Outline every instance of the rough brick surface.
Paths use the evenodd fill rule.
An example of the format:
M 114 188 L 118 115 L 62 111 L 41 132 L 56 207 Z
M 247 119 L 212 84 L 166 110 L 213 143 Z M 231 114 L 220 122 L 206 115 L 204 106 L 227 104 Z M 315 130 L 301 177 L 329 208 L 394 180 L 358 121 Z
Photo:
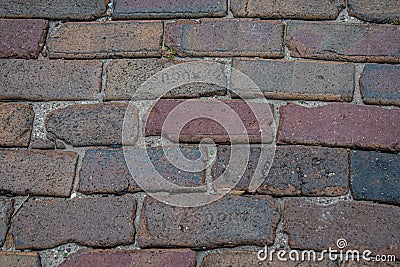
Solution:
M 400 154 L 392 154 L 362 151 L 352 151 L 351 156 L 351 184 L 354 198 L 367 200 L 378 201 L 395 204 L 400 204 Z
M 398 261 L 396 262 L 385 262 L 379 261 L 381 262 L 372 261 L 366 262 L 368 261 L 347 261 L 344 266 L 347 267 L 358 267 L 362 266 L 369 267 L 397 267 L 398 265 Z
M 146 198 L 144 204 L 141 215 L 140 227 L 138 235 L 139 246 L 144 247 L 149 247 L 154 246 L 158 247 L 173 246 L 193 247 L 197 248 L 204 247 L 229 246 L 252 244 L 259 245 L 272 244 L 274 239 L 276 227 L 280 217 L 279 204 L 271 198 L 267 197 L 241 197 L 228 195 L 219 200 L 208 205 L 192 208 L 173 207 L 150 198 Z
M 215 56 L 219 57 L 240 56 L 253 56 L 273 58 L 283 57 L 283 35 L 284 25 L 278 22 L 244 19 L 203 19 L 199 22 L 193 21 L 180 21 L 173 23 L 168 23 L 166 29 L 166 34 L 165 45 L 176 50 L 179 56 Z
M 400 65 L 378 64 L 367 64 L 364 69 L 360 81 L 360 87 L 363 98 L 364 103 L 370 104 L 391 105 L 400 105 Z
M 0 60 L 0 100 L 31 100 L 35 101 L 64 100 L 93 100 L 94 95 L 100 92 L 102 65 L 100 61 L 42 61 L 32 60 L 28 61 L 24 60 Z
M 308 108 L 293 104 L 280 107 L 281 118 L 278 133 L 278 142 L 289 144 L 316 144 L 332 146 L 351 147 L 396 151 L 400 151 L 400 133 L 396 125 L 400 125 L 400 109 L 387 109 L 375 107 L 362 106 L 350 104 L 333 104 L 312 108 Z
M 232 66 L 246 75 L 256 84 L 267 98 L 278 99 L 296 99 L 313 100 L 336 101 L 351 101 L 354 89 L 354 65 L 349 63 L 324 63 L 308 61 L 283 61 L 261 60 L 238 60 L 234 59 Z M 240 92 L 240 96 L 246 96 L 246 88 L 242 87 L 243 80 L 235 81 L 235 75 L 231 75 L 231 85 L 235 92 Z
M 0 191 L 20 195 L 41 195 L 50 196 L 69 197 L 72 188 L 75 172 L 75 168 L 78 156 L 74 152 L 54 151 L 20 150 L 12 151 L 0 150 L 0 164 L 2 167 L 0 171 Z
M 129 197 L 105 197 L 101 198 L 72 199 L 66 200 L 57 199 L 29 201 L 25 203 L 13 218 L 10 232 L 13 236 L 15 247 L 17 249 L 42 249 L 54 247 L 62 244 L 72 242 L 83 245 L 96 247 L 107 246 L 115 246 L 121 244 L 133 243 L 135 230 L 134 227 L 134 222 L 136 207 L 136 200 Z
M 362 20 L 371 22 L 390 23 L 395 23 L 400 21 L 400 2 L 396 0 L 382 0 L 378 1 L 370 0 L 348 0 L 348 14 Z
M 22 58 L 26 59 L 33 58 L 37 58 L 44 42 L 47 28 L 47 21 L 38 19 L 34 20 L 20 19 L 19 20 L 13 19 L 0 19 L 0 58 Z M 5 2 L 3 0 L 0 4 Z
M 41 263 L 40 258 L 38 253 L 34 252 L 0 252 L 0 264 L 1 266 L 14 267 L 41 267 Z
M 150 0 L 145 1 L 125 0 L 118 0 L 114 2 L 115 8 L 113 16 L 119 19 L 133 18 L 137 19 L 138 18 L 184 18 L 207 17 L 221 17 L 227 15 L 227 1 L 203 0 L 170 0 L 166 1 Z
M 271 1 L 243 0 L 232 0 L 231 5 L 231 9 L 234 16 L 243 17 L 279 18 L 309 19 L 335 19 L 346 4 L 341 0 L 336 0 L 332 1 L 328 0 L 319 1 L 321 0 L 298 1 L 294 2 L 289 0 Z
M 13 200 L 0 200 L 0 245 L 2 246 L 5 240 L 6 235 L 9 227 L 9 221 L 13 212 Z
M 376 204 L 364 202 L 350 202 L 340 201 L 336 203 L 328 205 L 320 205 L 306 202 L 303 200 L 289 200 L 285 205 L 284 231 L 288 234 L 289 240 L 289 244 L 292 249 L 307 249 L 320 250 L 330 248 L 337 249 L 336 244 L 337 240 L 341 238 L 346 239 L 348 245 L 345 250 L 350 250 L 357 249 L 361 252 L 368 248 L 374 255 L 379 254 L 394 254 L 396 258 L 400 256 L 400 233 L 399 231 L 400 223 L 398 219 L 400 215 L 400 208 L 395 206 Z
M 151 249 L 149 250 L 135 250 L 131 251 L 117 250 L 83 250 L 69 256 L 59 267 L 87 267 L 94 266 L 98 267 L 119 266 L 138 266 L 161 267 L 173 267 L 177 266 L 182 267 L 196 267 L 196 254 L 194 251 L 186 250 L 159 250 Z
M 150 57 L 161 56 L 161 44 L 163 29 L 163 25 L 161 21 L 122 21 L 120 22 L 69 22 L 62 24 L 61 28 L 50 35 L 47 45 L 50 58 L 91 58 L 128 57 Z
M 319 59 L 334 60 L 347 60 L 359 62 L 377 62 L 400 63 L 400 31 L 396 25 L 353 24 L 346 24 L 335 22 L 289 22 L 288 25 L 286 44 L 291 51 L 291 56 Z
M 0 103 L 0 146 L 10 147 L 14 146 L 21 147 L 27 147 L 29 143 L 34 117 L 34 113 L 32 107 L 28 105 L 22 104 L 4 103 Z

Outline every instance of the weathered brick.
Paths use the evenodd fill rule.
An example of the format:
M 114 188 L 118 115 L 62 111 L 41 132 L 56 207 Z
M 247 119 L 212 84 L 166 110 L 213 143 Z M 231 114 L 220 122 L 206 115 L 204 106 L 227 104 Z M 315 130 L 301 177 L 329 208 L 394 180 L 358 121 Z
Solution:
M 63 23 L 59 29 L 55 32 L 50 34 L 49 40 L 47 46 L 50 58 L 97 58 L 120 57 L 150 57 L 161 56 L 161 45 L 163 29 L 163 25 L 161 21 L 114 21 L 112 22 L 71 22 Z
M 357 18 L 365 21 L 382 23 L 395 23 L 400 21 L 400 2 L 396 0 L 382 0 L 378 1 L 370 0 L 349 0 L 347 4 L 348 6 L 348 14 Z
M 28 105 L 22 104 L 4 103 L 0 103 L 0 146 L 10 147 L 14 146 L 21 147 L 27 147 L 29 143 L 30 139 L 31 131 L 33 126 L 34 114 L 32 107 Z
M 15 267 L 41 267 L 41 263 L 39 254 L 36 252 L 0 252 L 0 266 Z
M 162 99 L 155 104 L 147 116 L 145 131 L 145 136 L 154 136 L 161 135 L 162 131 L 168 138 L 174 141 L 178 140 L 184 142 L 195 143 L 200 141 L 204 138 L 210 138 L 219 143 L 246 143 L 246 137 L 249 142 L 256 143 L 262 142 L 269 143 L 272 141 L 272 132 L 271 123 L 273 119 L 270 106 L 258 103 L 251 103 L 251 107 L 241 100 L 195 100 L 169 99 Z M 192 120 L 184 125 L 185 116 L 192 118 Z M 247 133 L 240 126 L 237 119 L 240 118 Z M 169 120 L 168 124 L 164 126 L 167 116 Z M 181 132 L 177 131 L 183 126 Z M 260 129 L 263 129 L 261 136 Z M 226 109 L 226 105 L 231 109 Z M 210 116 L 214 116 L 213 120 Z M 261 140 L 261 137 L 266 139 Z
M 272 244 L 274 240 L 275 232 L 280 215 L 279 206 L 278 202 L 268 197 L 242 197 L 228 195 L 210 204 L 203 206 L 186 208 L 182 207 L 173 207 L 151 198 L 146 198 L 143 207 L 140 220 L 140 228 L 138 234 L 139 247 L 158 247 L 173 246 L 192 247 L 196 248 L 207 247 L 245 245 L 259 245 Z
M 2 246 L 5 240 L 7 232 L 8 232 L 9 225 L 9 221 L 13 212 L 13 202 L 12 198 L 7 200 L 0 200 L 0 246 Z
M 0 150 L 0 164 L 2 167 L 0 170 L 0 191 L 20 195 L 41 195 L 50 196 L 69 197 L 72 188 L 75 172 L 75 168 L 78 156 L 74 152 L 60 151 L 21 150 Z
M 105 100 L 129 100 L 133 98 L 136 99 L 157 99 L 163 94 L 161 88 L 156 86 L 149 91 L 138 93 L 137 90 L 144 82 L 163 69 L 174 66 L 179 63 L 183 62 L 162 59 L 139 59 L 135 60 L 113 60 L 108 64 L 107 71 L 107 87 L 105 91 Z M 190 83 L 170 90 L 164 97 L 169 98 L 190 98 L 215 95 L 226 95 L 226 87 L 203 83 Z M 227 85 L 227 79 L 224 73 L 224 65 L 215 66 L 213 65 L 210 67 L 218 78 L 221 84 Z M 164 82 L 168 78 L 165 74 L 160 82 Z
M 344 0 L 336 0 L 332 1 L 328 0 L 319 1 L 321 0 L 298 1 L 282 0 L 277 2 L 271 1 L 241 0 L 232 0 L 231 5 L 231 10 L 235 17 L 250 17 L 273 18 L 313 19 L 335 19 L 339 13 L 345 6 Z
M 196 252 L 189 250 L 180 249 L 168 250 L 150 249 L 148 250 L 126 250 L 128 251 L 120 250 L 83 250 L 69 256 L 59 267 L 85 267 L 94 266 L 98 267 L 119 266 L 134 266 L 169 267 L 173 267 L 177 266 L 182 267 L 196 267 Z
M 203 19 L 199 22 L 193 21 L 180 21 L 167 24 L 166 29 L 165 45 L 176 50 L 179 56 L 215 56 L 219 57 L 240 56 L 255 56 L 273 58 L 283 57 L 283 37 L 284 25 L 278 22 L 246 19 Z
M 377 107 L 363 106 L 351 104 L 330 104 L 313 108 L 307 108 L 299 105 L 291 104 L 279 107 L 281 116 L 278 133 L 278 143 L 285 144 L 303 144 L 336 146 L 386 150 L 395 151 L 400 151 L 400 134 L 397 125 L 400 125 L 400 109 L 386 109 Z
M 387 262 L 379 261 L 381 262 L 373 261 L 365 261 L 359 260 L 361 261 L 355 261 L 351 260 L 346 262 L 345 263 L 344 267 L 358 267 L 362 266 L 371 267 L 398 267 L 399 264 L 397 260 L 397 262 Z
M 75 146 L 108 145 L 118 145 L 122 143 L 122 133 L 124 118 L 127 107 L 127 103 L 100 103 L 102 104 L 79 105 L 72 105 L 65 108 L 58 109 L 50 113 L 47 117 L 45 122 L 47 131 L 59 138 Z M 138 116 L 136 108 L 132 107 L 129 110 L 130 116 L 132 116 L 134 124 L 131 132 L 133 141 L 137 139 Z
M 354 24 L 347 24 L 336 22 L 289 22 L 288 25 L 286 44 L 291 51 L 291 56 L 319 59 L 334 60 L 346 60 L 360 62 L 377 62 L 400 63 L 400 29 L 395 25 Z
M 364 103 L 370 104 L 391 105 L 400 105 L 400 65 L 378 64 L 367 64 L 364 69 L 360 81 L 360 87 Z
M 110 197 L 77 199 L 77 198 L 65 200 L 58 199 L 44 200 L 35 200 L 26 202 L 12 219 L 10 232 L 13 236 L 15 247 L 17 249 L 42 249 L 54 247 L 65 243 L 72 242 L 82 245 L 97 247 L 107 247 L 130 243 L 134 242 L 134 221 L 136 209 L 136 200 L 130 197 Z
M 171 0 L 167 1 L 151 0 L 143 1 L 143 2 L 128 0 L 117 0 L 114 2 L 115 6 L 113 16 L 119 19 L 135 18 L 136 19 L 140 18 L 144 19 L 153 18 L 185 18 L 208 17 L 224 17 L 227 13 L 227 1 L 203 0 L 199 0 L 195 1 L 191 0 Z
M 20 19 L 0 19 L 0 58 L 22 58 L 26 59 L 33 58 L 37 58 L 44 43 L 48 24 L 47 21 L 38 19 L 34 20 Z
M 393 154 L 363 151 L 352 151 L 351 156 L 351 185 L 354 198 L 368 200 L 385 202 L 387 203 L 400 204 L 400 154 Z
M 341 238 L 346 239 L 348 245 L 344 250 L 352 250 L 356 249 L 361 252 L 367 249 L 371 251 L 373 255 L 380 254 L 392 254 L 399 258 L 400 254 L 400 231 L 399 233 L 400 222 L 398 219 L 400 215 L 400 207 L 371 203 L 365 202 L 341 201 L 328 205 L 322 205 L 310 203 L 303 200 L 297 200 L 293 199 L 286 202 L 285 207 L 284 230 L 288 235 L 289 239 L 289 244 L 292 249 L 308 249 L 319 250 L 331 248 L 338 249 L 336 245 L 337 240 Z
M 48 139 L 44 138 L 37 138 L 32 141 L 31 146 L 32 149 L 54 149 L 56 146 L 54 142 Z
M 340 63 L 304 61 L 282 61 L 260 60 L 238 60 L 234 59 L 232 66 L 249 77 L 259 88 L 267 98 L 278 99 L 297 99 L 312 100 L 335 101 L 351 101 L 354 89 L 354 65 L 350 63 Z M 245 87 L 240 76 L 231 75 L 231 85 L 235 92 L 240 92 L 241 97 L 247 96 L 251 97 L 251 95 Z
M 101 61 L 67 61 L 51 60 L 47 61 L 29 60 L 0 60 L 0 100 L 31 100 L 35 101 L 66 100 L 93 100 L 94 95 L 100 92 L 102 65 Z

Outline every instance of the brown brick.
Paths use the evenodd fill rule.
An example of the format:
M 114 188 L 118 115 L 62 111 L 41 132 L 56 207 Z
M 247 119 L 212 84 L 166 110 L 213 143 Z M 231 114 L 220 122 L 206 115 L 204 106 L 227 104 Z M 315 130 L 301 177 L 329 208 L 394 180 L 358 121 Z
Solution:
M 173 207 L 151 198 L 146 198 L 143 207 L 140 220 L 140 227 L 138 235 L 139 247 L 154 247 L 176 246 L 200 248 L 207 247 L 245 245 L 259 245 L 272 244 L 274 240 L 276 227 L 280 217 L 279 204 L 271 198 L 267 197 L 243 197 L 227 195 L 222 198 L 210 204 L 198 207 L 192 207 L 188 208 L 180 207 Z
M 336 22 L 288 22 L 287 40 L 286 44 L 291 51 L 291 56 L 317 59 L 336 60 L 346 60 L 360 62 L 377 62 L 400 63 L 400 31 L 396 25 L 353 24 L 347 24 Z
M 364 103 L 370 104 L 389 105 L 396 105 L 400 106 L 400 65 L 378 64 L 367 64 L 364 69 L 360 81 L 360 87 L 363 98 Z
M 149 0 L 141 2 L 129 0 L 118 0 L 114 2 L 115 6 L 113 16 L 119 19 L 136 18 L 134 19 L 142 18 L 140 19 L 157 18 L 185 18 L 208 17 L 224 17 L 227 13 L 227 1 L 203 0 L 192 1 L 182 0 L 161 1 L 157 0 Z
M 15 267 L 41 267 L 41 263 L 39 254 L 36 252 L 0 252 L 0 266 Z
M 21 150 L 0 150 L 0 164 L 2 168 L 0 171 L 0 191 L 20 195 L 41 195 L 50 196 L 69 197 L 72 188 L 75 172 L 75 168 L 78 156 L 74 152 L 58 151 Z
M 194 251 L 181 249 L 167 250 L 162 250 L 150 249 L 148 250 L 83 250 L 69 256 L 59 267 L 85 267 L 94 266 L 98 267 L 119 266 L 138 266 L 161 267 L 173 267 L 177 266 L 182 267 L 196 267 L 196 254 Z
M 127 103 L 99 103 L 101 104 L 79 105 L 72 105 L 65 108 L 58 109 L 50 113 L 45 120 L 47 131 L 53 134 L 57 137 L 75 146 L 109 145 L 118 145 L 122 143 L 122 132 L 125 113 L 127 107 Z M 137 138 L 138 116 L 136 108 L 132 107 L 129 112 L 133 119 L 134 123 L 132 126 L 132 138 L 133 142 Z
M 344 250 L 352 250 L 356 249 L 362 252 L 367 249 L 371 251 L 373 255 L 380 254 L 393 254 L 400 257 L 400 231 L 399 233 L 400 222 L 398 219 L 400 215 L 400 207 L 365 202 L 341 201 L 328 205 L 322 205 L 310 203 L 303 200 L 298 200 L 292 199 L 285 204 L 285 208 L 284 231 L 288 234 L 289 240 L 289 244 L 292 249 L 306 249 L 319 250 L 331 248 L 338 249 L 336 243 L 338 239 L 343 238 L 347 241 L 347 246 Z
M 93 100 L 94 95 L 100 92 L 102 65 L 101 61 L 66 61 L 52 60 L 46 61 L 28 60 L 0 60 L 0 100 L 30 100 L 35 101 L 66 100 Z
M 50 35 L 47 46 L 50 58 L 97 58 L 120 57 L 150 57 L 161 56 L 161 45 L 163 29 L 163 25 L 161 21 L 126 21 L 112 22 L 71 22 L 63 23 L 60 29 Z
M 13 212 L 13 203 L 14 203 L 12 199 L 8 199 L 6 200 L 0 200 L 0 246 L 2 246 L 5 240 L 7 232 L 8 232 L 9 225 L 9 221 Z
M 270 1 L 242 0 L 232 0 L 231 5 L 231 10 L 235 17 L 249 17 L 272 18 L 283 18 L 306 19 L 335 19 L 339 13 L 345 6 L 344 0 L 336 0 L 332 1 L 328 0 L 319 0 L 297 1 L 283 0 L 278 2 Z
M 0 103 L 0 146 L 10 147 L 14 146 L 21 147 L 27 147 L 29 143 L 34 117 L 34 113 L 32 107 L 28 105 L 23 104 L 5 103 Z
M 370 0 L 348 0 L 348 14 L 357 18 L 365 21 L 383 23 L 396 23 L 400 22 L 400 2 L 396 0 L 382 0 L 378 1 Z
M 32 141 L 31 146 L 32 149 L 54 149 L 56 146 L 54 142 L 45 138 L 37 138 Z
M 82 245 L 96 247 L 100 247 L 104 246 L 108 247 L 122 244 L 133 243 L 135 230 L 134 227 L 134 222 L 136 207 L 136 200 L 129 197 L 102 197 L 104 198 L 68 199 L 35 200 L 26 202 L 24 204 L 12 220 L 10 232 L 13 236 L 16 249 L 42 249 L 54 247 L 66 243 L 73 242 Z
M 33 58 L 37 58 L 45 40 L 48 25 L 47 21 L 38 19 L 33 20 L 21 19 L 0 19 L 0 58 L 22 58 L 26 59 Z
M 282 61 L 260 60 L 239 60 L 233 59 L 233 67 L 248 76 L 259 88 L 267 98 L 278 99 L 297 99 L 312 100 L 335 101 L 351 101 L 354 89 L 354 65 L 350 63 L 340 63 L 305 61 Z M 239 78 L 232 74 L 231 79 L 231 85 L 235 92 L 240 92 L 240 96 L 251 96 L 243 85 L 242 79 L 235 81 Z
M 215 56 L 219 57 L 242 56 L 253 56 L 275 58 L 283 57 L 283 35 L 284 25 L 278 22 L 247 19 L 203 19 L 199 22 L 193 21 L 180 21 L 173 23 L 168 23 L 166 29 L 166 33 L 165 46 L 176 49 L 178 56 Z
M 337 103 L 313 108 L 308 108 L 293 104 L 280 107 L 281 116 L 278 133 L 278 143 L 285 144 L 301 144 L 322 145 L 346 147 L 350 147 L 396 151 L 400 151 L 400 133 L 396 125 L 400 124 L 400 109 L 386 109 L 377 107 L 363 106 L 351 104 L 341 104 Z

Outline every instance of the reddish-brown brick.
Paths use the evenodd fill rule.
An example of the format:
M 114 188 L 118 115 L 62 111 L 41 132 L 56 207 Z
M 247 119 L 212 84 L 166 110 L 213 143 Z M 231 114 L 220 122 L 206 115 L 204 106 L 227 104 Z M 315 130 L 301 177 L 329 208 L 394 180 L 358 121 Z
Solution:
M 7 199 L 9 200 L 0 200 L 0 246 L 2 246 L 5 240 L 7 232 L 8 232 L 9 225 L 9 221 L 13 212 L 13 203 L 14 203 L 12 199 Z
M 46 61 L 28 60 L 0 60 L 0 100 L 31 100 L 35 101 L 64 100 L 93 100 L 94 95 L 100 92 L 102 65 L 101 61 L 64 61 L 54 60 Z
M 161 21 L 115 21 L 113 22 L 69 22 L 62 24 L 58 30 L 50 35 L 47 46 L 50 58 L 97 58 L 120 57 L 150 57 L 161 56 L 161 45 L 163 29 L 163 25 Z
M 372 0 L 348 0 L 348 14 L 362 20 L 371 22 L 388 23 L 396 23 L 400 22 L 400 2 L 396 0 L 382 0 L 378 1 Z
M 286 44 L 291 51 L 291 56 L 319 59 L 334 60 L 346 60 L 360 62 L 377 62 L 400 63 L 400 31 L 396 25 L 353 24 L 347 24 L 336 22 L 289 22 L 288 27 Z
M 65 200 L 59 199 L 43 200 L 36 200 L 25 202 L 24 204 L 12 220 L 10 231 L 13 237 L 16 249 L 42 249 L 54 247 L 65 243 L 72 242 L 83 245 L 95 247 L 106 247 L 115 246 L 121 244 L 133 243 L 135 230 L 134 227 L 134 222 L 136 207 L 136 200 L 130 197 L 104 197 L 100 198 L 87 198 L 79 199 L 77 198 Z
M 15 146 L 18 147 L 27 147 L 29 143 L 30 139 L 31 131 L 33 126 L 34 114 L 32 107 L 28 105 L 22 104 L 4 103 L 0 103 L 0 146 L 11 147 Z
M 281 116 L 278 133 L 278 143 L 289 144 L 301 144 L 322 145 L 346 147 L 350 147 L 396 151 L 400 151 L 400 133 L 397 126 L 400 125 L 400 109 L 386 109 L 377 107 L 363 106 L 351 104 L 341 104 L 337 103 L 313 108 L 308 108 L 293 104 L 280 107 Z
M 400 222 L 398 219 L 400 215 L 400 207 L 365 202 L 341 201 L 327 205 L 323 205 L 310 203 L 303 200 L 296 200 L 292 199 L 285 204 L 284 231 L 288 234 L 289 244 L 292 249 L 304 249 L 321 250 L 330 248 L 338 250 L 336 243 L 338 239 L 343 238 L 347 241 L 347 246 L 344 250 L 352 250 L 357 249 L 361 253 L 367 249 L 371 251 L 372 255 L 381 254 L 392 254 L 399 258 L 400 254 L 400 231 L 399 233 Z
M 284 25 L 278 22 L 247 19 L 203 19 L 200 21 L 180 21 L 167 24 L 166 33 L 165 45 L 176 50 L 179 56 L 215 56 L 219 57 L 236 56 L 253 56 L 273 58 L 283 57 L 283 35 Z
M 22 58 L 26 59 L 33 58 L 37 58 L 42 47 L 45 39 L 48 24 L 47 21 L 37 19 L 33 20 L 21 19 L 0 19 L 0 58 Z
M 36 252 L 0 252 L 0 266 L 15 267 L 41 267 L 41 263 L 39 254 Z

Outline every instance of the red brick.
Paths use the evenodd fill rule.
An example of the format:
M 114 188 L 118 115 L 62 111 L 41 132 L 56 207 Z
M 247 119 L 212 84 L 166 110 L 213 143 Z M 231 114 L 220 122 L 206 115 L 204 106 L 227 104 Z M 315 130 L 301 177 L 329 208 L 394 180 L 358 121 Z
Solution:
M 26 59 L 33 58 L 37 58 L 45 40 L 48 25 L 47 21 L 38 19 L 33 20 L 21 19 L 0 19 L 0 58 L 22 58 Z
M 400 31 L 396 25 L 353 24 L 347 24 L 336 22 L 289 22 L 288 25 L 286 43 L 291 52 L 291 56 L 317 59 L 334 60 L 346 60 L 360 62 L 377 62 L 400 63 Z
M 26 100 L 39 101 L 62 100 L 93 100 L 94 95 L 100 92 L 101 83 L 102 63 L 99 61 L 70 61 L 48 60 L 44 61 L 32 60 L 0 60 L 0 100 Z
M 382 0 L 378 1 L 370 0 L 348 0 L 348 14 L 357 18 L 365 21 L 383 23 L 396 23 L 400 22 L 400 2 L 396 0 Z
M 98 267 L 119 266 L 137 266 L 160 267 L 173 267 L 177 266 L 182 267 L 196 267 L 196 254 L 194 251 L 181 249 L 182 250 L 162 250 L 150 249 L 148 250 L 82 250 L 69 256 L 59 267 L 89 267 L 94 266 Z
M 78 156 L 74 152 L 58 151 L 19 150 L 0 150 L 0 165 L 3 167 L 0 171 L 0 191 L 20 195 L 40 195 L 51 196 L 68 197 L 72 189 L 75 172 L 75 168 Z
M 141 18 L 145 19 L 152 18 L 185 18 L 208 17 L 224 17 L 227 13 L 227 1 L 203 0 L 199 0 L 195 1 L 191 0 L 171 0 L 167 1 L 151 0 L 144 1 L 126 0 L 117 0 L 114 2 L 115 6 L 113 16 L 119 19 L 135 18 L 136 19 Z
M 39 254 L 36 252 L 0 252 L 0 266 L 15 267 L 41 267 L 41 263 Z
M 63 23 L 59 29 L 50 35 L 47 46 L 50 58 L 98 58 L 121 57 L 150 57 L 161 56 L 161 45 L 163 30 L 163 25 L 161 21 L 109 21 L 107 22 L 71 22 Z
M 361 253 L 367 249 L 371 251 L 373 255 L 392 254 L 399 258 L 400 254 L 400 231 L 399 233 L 400 222 L 398 219 L 400 215 L 400 207 L 364 202 L 353 202 L 341 201 L 328 205 L 322 205 L 310 203 L 303 200 L 296 200 L 292 199 L 285 204 L 284 231 L 288 234 L 289 244 L 292 249 L 305 249 L 320 250 L 329 248 L 338 249 L 336 243 L 338 239 L 343 238 L 347 241 L 347 247 L 343 250 L 352 250 L 357 249 Z
M 199 21 L 180 21 L 167 24 L 166 29 L 165 46 L 176 50 L 179 56 L 214 56 L 219 57 L 242 56 L 253 56 L 275 58 L 283 57 L 283 37 L 284 25 L 278 22 L 247 19 L 203 19 Z
M 29 201 L 24 204 L 12 220 L 10 232 L 13 236 L 15 247 L 17 249 L 42 249 L 55 247 L 65 243 L 73 242 L 82 245 L 96 247 L 109 247 L 124 244 L 133 243 L 135 230 L 134 227 L 134 222 L 136 207 L 136 200 L 130 197 L 104 197 L 102 198 L 70 199 L 66 200 L 58 199 L 46 199 Z
M 308 108 L 293 104 L 280 107 L 281 116 L 278 133 L 278 143 L 285 144 L 301 144 L 322 145 L 346 147 L 352 147 L 368 149 L 376 149 L 394 151 L 400 151 L 400 133 L 397 126 L 400 125 L 400 109 L 386 109 L 377 107 L 363 106 L 351 104 L 341 104 L 337 103 L 313 108 Z
M 15 146 L 18 147 L 27 147 L 29 143 L 30 139 L 31 131 L 33 126 L 34 114 L 32 107 L 28 105 L 23 104 L 5 103 L 0 103 L 0 146 L 11 147 Z
M 11 218 L 13 211 L 13 203 L 14 203 L 12 199 L 8 199 L 6 200 L 0 200 L 0 246 L 2 246 L 5 240 L 8 230 L 9 226 L 9 222 Z

